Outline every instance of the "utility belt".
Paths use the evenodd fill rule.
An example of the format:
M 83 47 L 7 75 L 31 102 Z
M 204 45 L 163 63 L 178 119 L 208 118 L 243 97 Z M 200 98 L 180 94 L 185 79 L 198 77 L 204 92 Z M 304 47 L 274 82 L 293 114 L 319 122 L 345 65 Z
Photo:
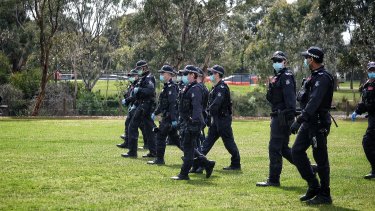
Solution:
M 270 115 L 272 117 L 278 117 L 278 120 L 279 126 L 283 127 L 287 126 L 288 128 L 293 123 L 295 116 L 296 116 L 302 113 L 300 111 L 296 111 L 288 109 L 282 110 L 282 112 L 279 108 L 279 110 L 271 112 Z

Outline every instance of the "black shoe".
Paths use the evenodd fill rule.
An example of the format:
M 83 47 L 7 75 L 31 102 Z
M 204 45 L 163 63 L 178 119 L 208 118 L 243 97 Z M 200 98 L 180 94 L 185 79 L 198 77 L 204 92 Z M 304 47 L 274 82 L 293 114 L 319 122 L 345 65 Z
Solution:
M 124 153 L 120 155 L 123 157 L 128 158 L 137 158 L 137 154 L 132 154 Z
M 158 158 L 152 161 L 148 161 L 147 164 L 156 165 L 164 165 L 165 163 L 164 159 L 160 159 Z
M 215 164 L 215 161 L 208 161 L 208 162 L 205 167 L 206 173 L 206 178 L 209 178 L 212 174 Z
M 364 179 L 374 179 L 375 177 L 375 173 L 370 173 L 366 175 L 365 174 Z
M 125 140 L 125 134 L 122 134 L 120 137 L 120 138 Z
M 141 157 L 146 158 L 154 158 L 157 156 L 151 153 L 149 153 L 144 155 Z
M 125 144 L 125 142 L 121 144 L 117 144 L 116 146 L 120 148 L 128 148 L 127 144 Z
M 330 196 L 326 196 L 318 194 L 317 196 L 310 200 L 306 201 L 306 204 L 311 205 L 329 204 L 332 204 L 332 198 Z
M 193 167 L 190 171 L 190 173 L 202 174 L 204 169 L 203 167 Z
M 184 176 L 179 174 L 179 175 L 171 177 L 171 179 L 178 180 L 190 180 L 189 176 L 188 175 Z
M 317 196 L 320 191 L 320 188 L 316 187 L 318 188 L 311 188 L 309 187 L 306 193 L 304 193 L 306 194 L 300 197 L 300 201 L 307 201 L 312 199 L 316 196 Z
M 270 181 L 268 178 L 266 181 L 262 182 L 258 182 L 257 181 L 256 186 L 261 187 L 267 187 L 271 186 L 278 187 L 280 186 L 280 182 L 270 182 Z
M 223 170 L 230 170 L 228 171 L 233 170 L 241 170 L 241 168 L 239 165 L 238 167 L 230 165 L 231 166 L 225 167 L 224 166 Z

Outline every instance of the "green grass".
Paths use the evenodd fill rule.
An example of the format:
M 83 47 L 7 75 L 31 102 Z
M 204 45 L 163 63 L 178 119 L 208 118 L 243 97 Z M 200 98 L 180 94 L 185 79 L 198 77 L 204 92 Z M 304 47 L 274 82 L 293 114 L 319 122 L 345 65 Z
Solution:
M 366 127 L 366 121 L 353 122 L 338 120 L 339 128 L 332 128 L 329 138 L 329 151 L 331 166 L 331 189 L 334 202 L 333 206 L 309 207 L 299 201 L 299 196 L 305 192 L 306 184 L 301 178 L 295 167 L 285 161 L 281 180 L 282 186 L 278 188 L 255 188 L 255 183 L 266 178 L 268 171 L 268 158 L 269 120 L 237 121 L 233 122 L 234 136 L 240 150 L 243 170 L 239 172 L 225 172 L 220 169 L 229 164 L 230 158 L 221 141 L 217 142 L 208 156 L 218 162 L 211 178 L 206 179 L 204 175 L 191 175 L 191 181 L 174 181 L 169 178 L 179 172 L 182 162 L 180 158 L 182 154 L 178 149 L 172 146 L 166 148 L 166 166 L 150 166 L 146 164 L 147 159 L 126 159 L 119 156 L 125 151 L 114 146 L 121 141 L 118 136 L 123 132 L 123 119 L 84 119 L 80 120 L 60 119 L 0 119 L 0 210 L 65 210 L 69 209 L 104 210 L 163 210 L 190 209 L 282 210 L 341 209 L 370 210 L 375 207 L 373 187 L 375 182 L 362 179 L 363 175 L 369 172 L 369 165 L 362 150 L 361 139 Z M 139 155 L 147 152 L 140 150 Z

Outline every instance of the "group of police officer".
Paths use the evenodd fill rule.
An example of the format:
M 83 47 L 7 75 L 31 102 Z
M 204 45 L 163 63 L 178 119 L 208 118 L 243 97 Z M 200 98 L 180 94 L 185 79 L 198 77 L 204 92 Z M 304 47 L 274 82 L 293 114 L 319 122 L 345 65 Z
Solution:
M 184 153 L 183 162 L 180 173 L 172 178 L 178 180 L 189 180 L 189 173 L 202 173 L 205 169 L 207 179 L 211 175 L 216 161 L 207 160 L 206 156 L 216 141 L 221 137 L 227 150 L 231 155 L 231 164 L 223 170 L 241 170 L 240 155 L 234 139 L 231 125 L 232 121 L 232 105 L 229 88 L 222 79 L 224 75 L 224 68 L 218 65 L 208 68 L 210 79 L 214 86 L 210 92 L 205 88 L 203 71 L 199 68 L 189 65 L 176 73 L 171 66 L 165 65 L 159 70 L 160 78 L 164 85 L 159 97 L 159 101 L 155 110 L 155 79 L 149 73 L 146 62 L 142 60 L 137 63 L 136 69 L 130 72 L 130 81 L 133 81 L 123 101 L 130 108 L 125 124 L 124 143 L 117 146 L 124 148 L 129 148 L 129 152 L 121 156 L 126 157 L 137 157 L 138 127 L 142 130 L 145 143 L 147 141 L 150 153 L 143 157 L 156 157 L 147 164 L 165 164 L 164 156 L 167 140 L 181 149 Z M 309 184 L 306 193 L 299 199 L 308 204 L 331 204 L 332 200 L 330 192 L 330 167 L 327 148 L 327 137 L 330 132 L 331 120 L 332 116 L 329 112 L 331 108 L 334 86 L 334 78 L 325 68 L 323 64 L 324 54 L 321 48 L 312 46 L 302 54 L 304 61 L 304 66 L 310 70 L 311 74 L 303 83 L 300 90 L 296 95 L 296 84 L 293 73 L 287 66 L 287 55 L 281 51 L 276 51 L 271 58 L 273 65 L 274 75 L 269 84 L 266 97 L 272 106 L 271 119 L 271 129 L 269 145 L 269 174 L 266 181 L 256 183 L 258 187 L 280 186 L 280 176 L 282 169 L 283 157 L 296 167 L 302 178 Z M 369 62 L 368 67 L 369 80 L 361 87 L 362 99 L 352 116 L 353 122 L 357 115 L 368 112 L 368 127 L 363 140 L 363 148 L 373 170 L 364 178 L 369 179 L 375 178 L 375 62 Z M 311 164 L 306 152 L 311 145 L 316 164 Z M 298 135 L 291 149 L 288 145 L 291 133 Z M 158 130 L 152 120 L 161 113 L 161 119 Z M 204 133 L 205 126 L 209 126 L 207 138 Z M 177 73 L 177 85 L 171 78 Z M 300 109 L 296 109 L 296 101 L 299 101 Z M 156 141 L 152 131 L 152 126 L 156 135 Z
M 201 69 L 192 65 L 187 65 L 184 69 L 177 72 L 169 65 L 165 65 L 159 70 L 160 80 L 164 85 L 156 103 L 155 84 L 155 78 L 151 75 L 146 61 L 142 60 L 137 62 L 135 69 L 130 71 L 128 75 L 131 83 L 121 103 L 128 107 L 128 114 L 125 123 L 125 133 L 120 137 L 125 140 L 117 147 L 130 149 L 121 156 L 128 158 L 137 158 L 138 128 L 142 131 L 145 145 L 150 152 L 142 157 L 155 158 L 147 164 L 165 165 L 165 157 L 166 143 L 175 145 L 183 151 L 183 163 L 179 174 L 171 179 L 180 180 L 189 180 L 188 173 L 202 173 L 206 170 L 206 177 L 210 178 L 216 163 L 206 157 L 216 141 L 221 137 L 227 150 L 232 156 L 230 165 L 222 170 L 241 170 L 239 151 L 235 142 L 231 126 L 232 116 L 232 105 L 229 88 L 222 80 L 224 73 L 224 68 L 218 65 L 208 68 L 211 81 L 214 85 L 210 93 L 204 84 L 204 74 Z M 158 128 L 154 122 L 155 117 L 161 115 Z M 204 129 L 208 125 L 208 137 L 204 136 Z M 177 85 L 173 79 L 177 74 Z

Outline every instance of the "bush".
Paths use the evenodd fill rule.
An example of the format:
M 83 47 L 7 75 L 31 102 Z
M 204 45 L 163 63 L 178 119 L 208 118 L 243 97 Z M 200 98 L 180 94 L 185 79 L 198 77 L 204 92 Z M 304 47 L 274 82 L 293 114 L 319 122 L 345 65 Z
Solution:
M 10 83 L 14 86 L 19 89 L 24 93 L 24 97 L 27 99 L 32 99 L 38 92 L 40 84 L 41 78 L 41 71 L 38 69 L 34 69 L 32 70 L 28 70 L 18 73 L 13 74 L 10 78 Z
M 266 96 L 264 92 L 263 92 L 259 89 L 254 89 L 254 91 L 249 93 L 244 97 L 245 96 L 235 96 L 233 92 L 231 95 L 232 95 L 233 107 L 233 111 L 235 116 L 268 116 L 271 110 L 271 109 L 270 105 L 266 99 Z
M 0 85 L 3 84 L 5 84 L 9 82 L 10 72 L 10 66 L 8 58 L 1 52 L 0 53 Z
M 28 102 L 25 100 L 23 100 L 24 95 L 23 95 L 22 91 L 10 84 L 6 84 L 4 85 L 0 85 L 0 96 L 2 97 L 2 101 L 1 104 L 8 105 L 8 111 L 9 111 L 8 115 L 14 116 L 21 115 L 25 115 L 27 112 Z
M 46 91 L 42 106 L 40 110 L 39 111 L 39 115 L 44 116 L 58 116 L 71 115 L 75 114 L 74 110 L 73 109 L 73 97 L 71 93 L 73 93 L 73 91 L 69 85 L 70 84 L 64 83 L 48 83 L 46 86 Z M 35 102 L 35 97 L 32 102 L 32 107 L 31 105 L 30 109 L 33 109 Z
M 100 97 L 98 92 L 94 93 L 84 90 L 81 92 L 80 92 L 78 97 L 77 104 L 77 109 L 79 114 L 82 115 L 99 115 L 102 113 L 103 109 L 102 104 L 100 101 Z

